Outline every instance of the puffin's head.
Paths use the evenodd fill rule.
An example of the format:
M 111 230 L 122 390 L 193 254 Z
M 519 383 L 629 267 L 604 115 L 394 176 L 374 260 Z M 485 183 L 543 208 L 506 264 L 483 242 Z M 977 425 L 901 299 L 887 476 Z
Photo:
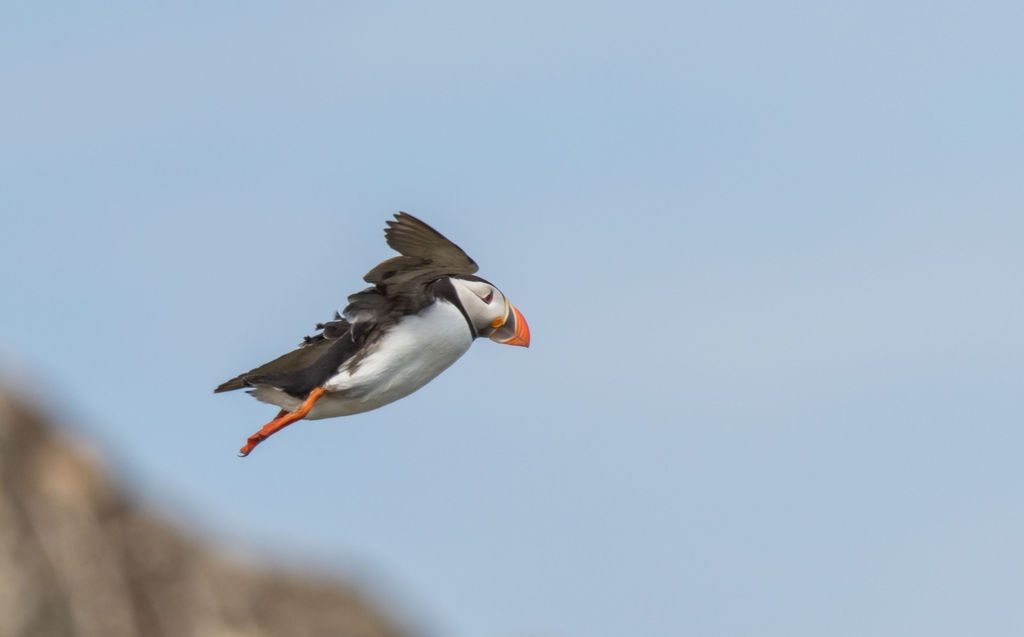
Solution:
M 495 286 L 478 277 L 464 278 L 452 276 L 451 281 L 461 304 L 478 336 L 489 338 L 498 343 L 528 347 L 530 342 L 530 332 L 526 321 L 522 315 Z

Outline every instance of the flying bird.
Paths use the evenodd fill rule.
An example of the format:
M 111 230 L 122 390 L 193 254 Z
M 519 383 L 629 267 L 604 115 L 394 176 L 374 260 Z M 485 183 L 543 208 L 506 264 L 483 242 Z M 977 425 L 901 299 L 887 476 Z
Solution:
M 318 334 L 307 336 L 297 349 L 220 384 L 214 393 L 246 388 L 258 400 L 281 407 L 277 416 L 251 436 L 239 452 L 244 457 L 268 437 L 299 419 L 319 419 L 345 416 L 372 410 L 405 397 L 429 382 L 463 355 L 477 337 L 486 337 L 499 343 L 529 347 L 530 333 L 525 318 L 492 283 L 474 275 L 479 267 L 462 249 L 413 215 L 402 212 L 386 222 L 385 237 L 388 245 L 401 254 L 379 263 L 362 278 L 372 286 L 349 296 L 347 307 L 331 321 L 317 325 Z

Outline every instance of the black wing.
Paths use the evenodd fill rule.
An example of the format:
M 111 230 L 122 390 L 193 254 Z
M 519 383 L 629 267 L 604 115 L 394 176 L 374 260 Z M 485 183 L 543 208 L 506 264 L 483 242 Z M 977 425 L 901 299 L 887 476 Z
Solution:
M 403 255 L 386 260 L 375 267 L 364 276 L 364 280 L 383 287 L 386 295 L 398 294 L 442 276 L 461 275 L 470 275 L 478 271 L 478 266 L 462 249 L 425 223 L 415 217 L 404 212 L 399 212 L 393 221 L 388 220 L 385 235 L 388 245 Z
M 349 297 L 349 303 L 344 312 L 345 317 L 354 322 L 370 320 L 382 325 L 389 325 L 405 314 L 415 313 L 435 300 L 438 279 L 450 276 L 470 276 L 478 270 L 477 264 L 459 247 L 427 224 L 406 212 L 398 212 L 393 220 L 388 220 L 385 235 L 387 244 L 402 255 L 385 260 L 372 269 L 364 276 L 364 280 L 375 285 Z

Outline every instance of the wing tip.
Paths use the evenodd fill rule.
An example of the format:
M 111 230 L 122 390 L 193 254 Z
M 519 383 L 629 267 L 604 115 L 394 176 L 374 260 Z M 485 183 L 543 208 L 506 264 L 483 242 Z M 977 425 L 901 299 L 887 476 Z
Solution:
M 393 215 L 394 219 L 387 219 L 385 222 L 388 228 L 385 228 L 385 232 L 398 226 L 408 223 L 424 223 L 414 216 L 403 211 L 399 211 Z

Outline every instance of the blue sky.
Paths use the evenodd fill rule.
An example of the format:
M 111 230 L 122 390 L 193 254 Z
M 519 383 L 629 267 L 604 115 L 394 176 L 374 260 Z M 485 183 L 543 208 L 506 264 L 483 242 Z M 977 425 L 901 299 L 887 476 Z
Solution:
M 353 573 L 433 634 L 459 637 L 675 635 L 1018 635 L 1024 628 L 1023 362 L 1024 108 L 1022 6 L 1008 2 L 797 3 L 234 3 L 163 6 L 22 3 L 7 8 L 0 29 L 0 215 L 0 352 L 7 372 L 101 450 L 144 501 L 241 553 Z M 380 229 L 400 208 L 425 219 L 462 246 L 529 319 L 534 343 L 528 351 L 481 342 L 441 377 L 403 401 L 357 417 L 296 424 L 241 461 L 233 454 L 275 411 L 241 394 L 212 395 L 217 383 L 290 348 L 343 304 L 369 268 L 390 255 Z

